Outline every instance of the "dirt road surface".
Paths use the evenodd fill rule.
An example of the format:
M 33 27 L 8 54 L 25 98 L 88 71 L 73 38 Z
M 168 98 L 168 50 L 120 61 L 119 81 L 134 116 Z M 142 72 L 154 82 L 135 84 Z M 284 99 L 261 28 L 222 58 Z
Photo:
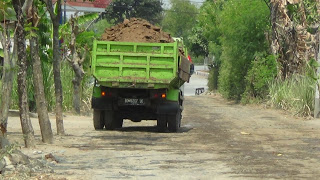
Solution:
M 37 119 L 32 119 L 38 144 L 36 149 L 28 149 L 22 148 L 23 152 L 31 157 L 42 158 L 45 154 L 52 153 L 59 162 L 53 165 L 54 177 L 64 177 L 68 179 L 190 179 L 318 179 L 320 175 L 320 119 L 307 120 L 295 118 L 281 111 L 272 110 L 257 106 L 244 106 L 225 101 L 217 95 L 209 95 L 205 96 L 191 96 L 186 98 L 181 130 L 177 133 L 158 133 L 155 127 L 156 121 L 145 121 L 140 123 L 124 122 L 124 128 L 113 131 L 94 131 L 91 117 L 67 115 L 64 119 L 65 128 L 68 135 L 63 137 L 55 136 L 55 144 L 49 145 L 40 143 L 40 134 Z M 9 118 L 9 140 L 23 144 L 19 118 Z M 55 132 L 54 117 L 51 117 L 52 124 Z

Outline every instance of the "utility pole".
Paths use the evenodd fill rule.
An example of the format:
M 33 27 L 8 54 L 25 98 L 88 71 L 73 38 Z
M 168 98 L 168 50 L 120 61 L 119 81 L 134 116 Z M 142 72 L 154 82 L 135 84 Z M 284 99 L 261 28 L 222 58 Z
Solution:
M 315 100 L 314 117 L 315 118 L 319 118 L 320 116 L 320 95 L 319 91 L 320 87 L 319 89 L 320 82 L 318 79 L 316 85 Z M 316 57 L 318 65 L 317 70 L 317 79 L 320 75 L 320 65 L 319 67 L 320 63 L 320 33 L 319 28 L 318 26 L 317 39 L 316 37 L 317 44 L 318 48 L 317 46 Z
M 64 0 L 64 25 L 67 21 L 66 16 L 66 4 L 67 0 Z

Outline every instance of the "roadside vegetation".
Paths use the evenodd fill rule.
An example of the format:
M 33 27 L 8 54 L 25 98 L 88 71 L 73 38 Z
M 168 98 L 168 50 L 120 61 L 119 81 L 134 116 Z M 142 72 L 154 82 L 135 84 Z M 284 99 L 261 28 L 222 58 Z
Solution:
M 317 65 L 316 61 L 319 50 L 317 37 L 319 30 L 320 2 L 315 0 L 287 1 L 268 1 L 254 0 L 250 1 L 242 0 L 219 0 L 215 1 L 206 1 L 200 8 L 200 12 L 197 18 L 197 24 L 193 29 L 194 34 L 190 38 L 193 43 L 191 47 L 191 51 L 201 53 L 195 53 L 197 56 L 201 54 L 212 59 L 208 85 L 210 90 L 215 90 L 222 94 L 225 98 L 234 100 L 244 103 L 266 103 L 273 107 L 280 108 L 289 111 L 298 116 L 312 116 L 314 109 L 315 88 L 319 77 L 315 75 Z
M 21 116 L 21 123 L 26 147 L 34 147 L 34 133 L 29 114 L 30 111 L 38 113 L 39 120 L 42 137 L 42 141 L 46 143 L 53 143 L 53 134 L 48 114 L 50 112 L 55 112 L 57 132 L 58 135 L 64 135 L 63 117 L 62 113 L 67 111 L 79 114 L 91 114 L 91 103 L 92 89 L 94 81 L 90 73 L 91 51 L 93 40 L 99 38 L 106 28 L 131 17 L 143 18 L 155 24 L 160 24 L 163 17 L 163 11 L 161 1 L 157 0 L 149 1 L 139 1 L 133 0 L 124 2 L 122 1 L 112 1 L 108 7 L 106 13 L 99 14 L 95 13 L 76 14 L 66 19 L 60 16 L 62 10 L 61 6 L 62 2 L 61 0 L 56 1 L 54 5 L 51 0 L 28 0 L 24 1 L 16 0 L 4 0 L 0 2 L 0 35 L 1 45 L 0 49 L 1 63 L 1 76 L 2 80 L 0 84 L 2 92 L 0 95 L 1 108 L 0 117 L 0 148 L 7 146 L 6 134 L 7 130 L 8 116 L 9 109 L 19 109 Z
M 314 102 L 315 98 L 314 97 L 315 91 L 316 81 L 310 77 L 306 75 L 295 74 L 284 80 L 277 79 L 270 82 L 269 87 L 269 96 L 267 99 L 269 104 L 274 107 L 279 108 L 290 111 L 296 115 L 300 116 L 309 117 L 313 114 L 314 106 Z

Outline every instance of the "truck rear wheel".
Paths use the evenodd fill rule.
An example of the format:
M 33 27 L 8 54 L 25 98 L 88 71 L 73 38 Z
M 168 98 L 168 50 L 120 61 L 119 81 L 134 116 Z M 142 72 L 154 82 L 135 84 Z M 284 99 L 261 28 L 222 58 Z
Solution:
M 122 128 L 123 124 L 123 118 L 116 117 L 113 122 L 114 129 L 115 128 Z
M 113 111 L 104 111 L 104 122 L 106 130 L 113 130 L 115 128 L 114 124 L 114 120 L 115 120 Z
M 167 128 L 167 120 L 166 115 L 159 115 L 157 119 L 157 128 L 159 132 L 165 132 L 165 131 Z
M 93 122 L 95 130 L 102 130 L 105 124 L 104 125 L 103 115 L 103 111 L 99 110 L 94 110 L 93 115 Z
M 180 127 L 181 123 L 181 110 L 178 110 L 177 114 L 175 115 L 168 115 L 168 130 L 171 132 L 177 132 Z

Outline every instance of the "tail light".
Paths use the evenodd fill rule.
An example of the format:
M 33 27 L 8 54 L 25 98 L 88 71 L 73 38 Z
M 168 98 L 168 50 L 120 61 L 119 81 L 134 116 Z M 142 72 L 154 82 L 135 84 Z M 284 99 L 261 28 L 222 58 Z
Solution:
M 188 60 L 192 63 L 193 63 L 190 55 L 188 55 Z
M 112 97 L 112 93 L 111 92 L 107 92 L 103 91 L 101 92 L 101 96 L 106 97 Z
M 151 97 L 155 99 L 160 99 L 158 98 L 165 99 L 167 97 L 166 93 L 157 92 L 155 93 L 151 96 Z

